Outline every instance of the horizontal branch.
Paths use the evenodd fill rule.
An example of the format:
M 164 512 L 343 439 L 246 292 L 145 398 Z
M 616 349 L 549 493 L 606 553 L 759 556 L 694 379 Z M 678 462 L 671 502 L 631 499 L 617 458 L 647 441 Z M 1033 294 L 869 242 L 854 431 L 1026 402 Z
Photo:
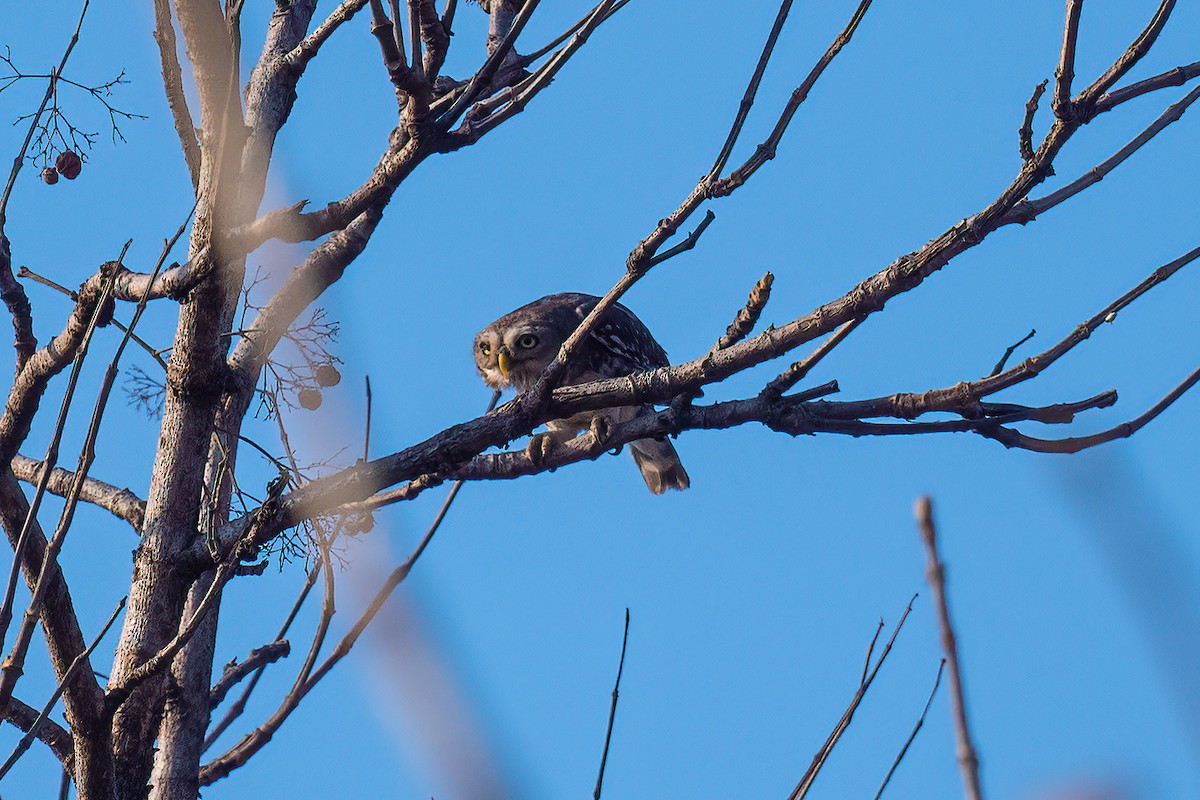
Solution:
M 34 733 L 35 738 L 44 743 L 64 766 L 69 769 L 73 759 L 73 746 L 71 735 L 58 723 L 49 719 L 42 719 Z M 34 726 L 39 717 L 39 711 L 18 699 L 12 697 L 4 719 L 26 734 L 34 730 Z
M 89 477 L 84 480 L 79 497 L 82 501 L 101 507 L 128 523 L 137 531 L 141 531 L 145 510 L 145 502 L 129 489 L 115 486 L 94 478 Z M 18 479 L 27 483 L 37 483 L 43 462 L 17 453 L 12 460 L 12 470 Z M 49 493 L 66 498 L 76 473 L 56 466 L 50 473 L 47 489 Z
M 1120 104 L 1154 91 L 1182 85 L 1200 75 L 1200 60 L 1176 68 L 1103 95 L 1096 101 L 1096 113 L 1108 111 Z

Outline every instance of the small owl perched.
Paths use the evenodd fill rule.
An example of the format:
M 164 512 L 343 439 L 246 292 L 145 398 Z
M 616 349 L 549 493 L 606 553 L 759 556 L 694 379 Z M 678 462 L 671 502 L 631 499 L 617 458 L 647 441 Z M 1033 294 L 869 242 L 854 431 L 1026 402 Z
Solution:
M 560 293 L 543 297 L 496 320 L 475 336 L 475 359 L 478 371 L 487 385 L 498 390 L 513 387 L 519 392 L 529 389 L 558 353 L 561 346 L 600 299 L 594 296 L 580 293 Z M 631 374 L 669 365 L 665 352 L 638 317 L 617 303 L 599 320 L 587 340 L 583 342 L 568 366 L 561 384 L 570 385 Z M 690 481 L 670 440 L 664 439 L 641 439 L 630 443 L 630 449 L 648 487 L 656 494 L 689 488 Z M 567 419 L 553 420 L 546 424 L 552 440 L 567 440 L 588 429 L 597 415 L 612 426 L 652 411 L 651 405 L 582 412 Z

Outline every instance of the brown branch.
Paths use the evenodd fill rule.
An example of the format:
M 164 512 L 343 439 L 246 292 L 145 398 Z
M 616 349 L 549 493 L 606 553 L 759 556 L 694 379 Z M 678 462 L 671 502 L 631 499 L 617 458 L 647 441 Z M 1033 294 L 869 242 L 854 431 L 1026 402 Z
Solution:
M 490 52 L 488 57 L 447 111 L 438 118 L 438 126 L 445 130 L 454 124 L 468 108 L 492 82 L 512 51 L 516 41 L 541 0 L 524 0 L 520 10 L 512 19 L 502 37 Z
M 550 53 L 584 29 L 592 20 L 599 5 L 591 9 L 588 13 L 565 31 L 547 44 L 527 55 L 520 56 L 520 63 L 524 66 L 528 66 L 536 62 Z M 610 5 L 603 18 L 597 21 L 601 23 L 625 6 L 631 0 L 621 0 Z
M 1020 346 L 1031 339 L 1036 335 L 1036 329 L 1031 329 L 1029 333 L 1013 344 L 1006 348 L 1004 352 L 989 374 L 989 377 L 993 377 L 1002 373 L 1009 359 Z
M 399 19 L 394 22 L 389 18 L 380 0 L 369 0 L 372 17 L 370 31 L 379 44 L 384 64 L 390 79 L 395 87 L 399 101 L 403 104 L 408 102 L 414 88 L 411 83 L 412 73 L 409 67 L 403 48 L 399 46 L 396 32 L 400 24 Z
M 1028 161 L 1034 157 L 1034 149 L 1032 143 L 1032 127 L 1034 118 L 1038 109 L 1040 99 L 1046 88 L 1048 82 L 1044 81 L 1036 86 L 1029 101 L 1027 101 L 1024 120 L 1018 132 L 1019 144 L 1019 153 L 1022 159 Z
M 42 741 L 65 767 L 69 767 L 73 759 L 73 745 L 71 736 L 63 727 L 53 720 L 41 716 L 40 712 L 15 697 L 11 701 L 6 715 L 4 719 L 26 734 L 32 733 L 37 740 Z
M 1200 61 L 1180 66 L 1168 71 L 1102 95 L 1096 102 L 1095 109 L 1097 114 L 1111 110 L 1118 105 L 1159 89 L 1180 86 L 1200 75 Z
M 128 523 L 136 531 L 140 531 L 145 511 L 145 501 L 136 496 L 129 488 L 121 488 L 88 476 L 82 483 L 79 499 L 104 509 Z M 10 466 L 17 478 L 27 483 L 36 484 L 43 468 L 43 462 L 17 453 Z M 57 496 L 67 497 L 76 473 L 56 467 L 51 470 L 46 491 Z
M 851 320 L 843 325 L 811 353 L 804 358 L 795 362 L 763 388 L 763 397 L 778 397 L 804 379 L 811 370 L 858 327 L 866 318 L 862 317 Z
M 1074 70 L 1076 50 L 1083 0 L 1067 0 L 1063 37 L 1063 42 L 1052 101 L 1052 109 L 1056 117 L 1062 119 L 1070 117 L 1075 111 L 1071 96 L 1072 83 L 1075 75 Z M 1039 93 L 1035 92 L 1035 98 Z
M 37 581 L 33 587 L 30 601 L 13 647 L 0 668 L 0 709 L 5 708 L 17 681 L 23 671 L 23 663 L 38 620 L 41 616 L 50 575 L 58 573 L 56 561 L 73 521 L 84 482 L 95 459 L 95 447 L 101 423 L 119 368 L 119 362 L 133 334 L 133 330 L 148 306 L 148 298 L 142 297 L 128 327 L 104 374 L 70 488 L 55 531 L 45 550 Z M 44 463 L 43 477 L 39 482 L 30 513 L 34 514 L 48 483 L 50 469 L 54 463 L 78 373 L 88 348 L 91 331 L 85 335 L 76 359 L 51 448 Z M 93 331 L 101 317 L 106 313 L 106 303 L 112 282 L 111 276 L 104 288 L 90 324 Z M 172 242 L 166 241 L 155 272 L 160 268 L 172 246 Z M 0 613 L 1 630 L 7 629 L 7 616 Z M 116 263 L 120 262 L 129 247 L 127 243 Z M 9 597 L 6 593 L 5 610 L 9 608 Z
M 80 668 L 71 671 L 71 666 L 87 648 L 64 575 L 56 566 L 47 577 L 47 595 L 42 621 L 48 651 L 55 675 L 64 685 L 64 710 L 74 744 L 74 774 L 80 785 L 99 791 L 101 796 L 111 796 L 113 779 L 107 731 L 102 724 L 103 692 L 93 675 L 90 661 L 85 659 Z M 0 474 L 0 519 L 9 542 L 14 548 L 29 511 L 28 502 L 11 472 Z M 27 586 L 33 588 L 47 543 L 45 535 L 35 521 L 25 545 L 22 567 Z
M 932 515 L 932 504 L 929 497 L 920 497 L 916 503 L 915 513 L 927 554 L 927 578 L 933 592 L 944 654 L 948 668 L 951 696 L 952 715 L 954 719 L 957 744 L 957 755 L 963 775 L 966 796 L 968 800 L 982 800 L 982 794 L 979 776 L 979 762 L 970 734 L 956 639 L 950 616 L 945 586 L 945 568 L 938 555 L 936 530 Z
M 256 335 L 242 338 L 229 358 L 229 366 L 239 377 L 244 394 L 256 384 L 259 371 L 269 355 L 300 313 L 343 275 L 344 271 L 365 248 L 383 216 L 382 207 L 367 210 L 345 229 L 332 236 L 309 253 L 257 315 L 249 327 Z
M 612 736 L 619 695 L 619 688 L 621 680 L 627 647 L 630 621 L 630 615 L 628 607 L 625 613 L 625 621 L 622 645 L 618 668 L 615 682 L 611 697 L 610 710 L 602 755 L 596 784 L 593 795 L 594 800 L 600 800 L 601 796 L 603 779 Z
M 1154 15 L 1145 28 L 1122 54 L 1097 80 L 1081 93 L 1077 99 L 1077 105 L 1085 110 L 1090 109 L 1094 113 L 1097 100 L 1131 69 L 1148 53 L 1166 24 L 1176 4 L 1176 0 L 1162 0 Z
M 862 0 L 847 24 L 830 45 L 800 85 L 795 89 L 780 115 L 770 135 L 745 162 L 726 177 L 713 180 L 710 191 L 710 197 L 726 197 L 743 184 L 764 164 L 775 157 L 776 150 L 794 115 L 829 65 L 850 41 L 871 5 L 872 0 Z
M 165 94 L 193 187 L 198 188 L 201 156 L 199 142 L 196 136 L 194 120 L 188 107 L 177 49 L 177 43 L 169 0 L 154 0 L 155 24 L 154 37 L 159 50 Z
M 108 690 L 105 697 L 105 712 L 110 719 L 140 685 L 169 667 L 174 659 L 205 622 L 209 612 L 227 582 L 234 576 L 239 559 L 232 559 L 223 563 L 216 573 L 208 589 L 193 613 L 180 628 L 176 635 L 159 650 L 134 669 L 119 683 Z
M 1040 198 L 1022 200 L 1009 211 L 1002 224 L 1027 224 L 1049 209 L 1054 207 L 1100 181 L 1119 165 L 1171 124 L 1179 120 L 1183 114 L 1200 96 L 1200 86 L 1197 86 L 1183 98 L 1170 106 L 1149 126 L 1109 158 L 1066 186 Z
M 367 0 L 343 0 L 315 30 L 305 38 L 292 50 L 284 58 L 293 69 L 303 70 L 306 65 L 316 55 L 320 48 L 340 26 L 351 19 L 367 4 Z
M 726 140 L 709 173 L 709 180 L 719 179 L 737 142 L 745 122 L 755 101 L 758 89 L 775 48 L 777 41 L 791 9 L 792 0 L 783 0 L 778 11 L 773 25 L 751 78 L 746 88 Z
M 847 708 L 815 756 L 804 774 L 789 796 L 789 800 L 802 800 L 807 794 L 831 752 L 851 723 L 855 712 L 861 704 L 880 669 L 890 653 L 895 641 L 909 614 L 916 599 L 915 594 L 904 611 L 870 672 L 861 681 Z
M 629 1 L 601 0 L 584 20 L 584 24 L 576 29 L 564 46 L 531 75 L 475 104 L 465 116 L 460 126 L 440 137 L 439 152 L 451 152 L 476 142 L 484 135 L 523 111 L 532 99 L 549 85 L 560 70 L 587 41 L 592 33 Z
M 56 464 L 69 410 L 74 398 L 80 372 L 93 334 L 99 323 L 101 314 L 111 286 L 109 279 L 90 303 L 81 302 L 77 307 L 86 306 L 89 312 L 85 321 L 79 318 L 78 340 L 71 356 L 72 368 L 60 407 L 59 415 L 43 460 L 43 469 L 15 546 L 12 565 L 8 577 L 3 601 L 0 605 L 0 643 L 6 637 L 11 619 L 18 575 L 23 563 L 25 546 L 36 523 L 37 514 L 48 484 L 50 471 Z M 24 621 L 14 649 L 0 666 L 0 715 L 3 710 L 23 669 L 24 649 L 27 645 L 36 616 L 31 621 L 28 616 Z M 40 599 L 49 584 L 45 582 L 48 566 L 57 569 L 53 559 L 54 547 L 51 543 L 44 549 L 38 578 L 32 583 L 33 595 L 31 610 L 40 610 Z M 9 414 L 6 406 L 4 418 L 0 418 L 0 427 Z M 36 358 L 27 362 L 27 368 L 34 364 Z M 26 420 L 24 428 L 26 432 L 31 420 Z M 130 246 L 127 242 L 121 257 Z M 5 453 L 6 460 L 11 454 Z
M 290 644 L 287 640 L 279 639 L 274 642 L 252 650 L 242 662 L 233 661 L 227 664 L 221 677 L 210 691 L 210 704 L 214 709 L 220 705 L 228 694 L 235 686 L 252 673 L 258 672 L 267 665 L 286 657 L 290 654 Z
M 1043 453 L 1071 454 L 1119 439 L 1131 436 L 1167 409 L 1200 380 L 1200 369 L 1197 369 L 1142 415 L 1101 432 L 1088 436 L 1049 440 L 1029 436 L 1007 428 L 998 428 L 994 430 L 980 429 L 980 434 L 996 440 L 1007 447 L 1013 447 Z

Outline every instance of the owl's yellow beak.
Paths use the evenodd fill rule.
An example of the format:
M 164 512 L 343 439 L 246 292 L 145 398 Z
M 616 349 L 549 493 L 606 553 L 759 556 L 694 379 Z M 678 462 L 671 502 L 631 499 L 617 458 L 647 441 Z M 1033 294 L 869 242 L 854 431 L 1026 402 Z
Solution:
M 507 378 L 511 365 L 511 360 L 507 352 L 501 350 L 497 356 L 497 364 L 503 376 Z

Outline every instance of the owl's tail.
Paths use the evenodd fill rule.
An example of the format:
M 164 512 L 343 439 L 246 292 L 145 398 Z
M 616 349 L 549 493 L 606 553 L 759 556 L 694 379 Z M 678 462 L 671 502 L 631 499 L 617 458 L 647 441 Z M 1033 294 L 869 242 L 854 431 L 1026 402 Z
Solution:
M 689 488 L 690 480 L 671 441 L 665 437 L 659 439 L 641 439 L 630 443 L 630 450 L 648 487 L 654 494 L 659 495 L 670 489 L 681 490 Z

